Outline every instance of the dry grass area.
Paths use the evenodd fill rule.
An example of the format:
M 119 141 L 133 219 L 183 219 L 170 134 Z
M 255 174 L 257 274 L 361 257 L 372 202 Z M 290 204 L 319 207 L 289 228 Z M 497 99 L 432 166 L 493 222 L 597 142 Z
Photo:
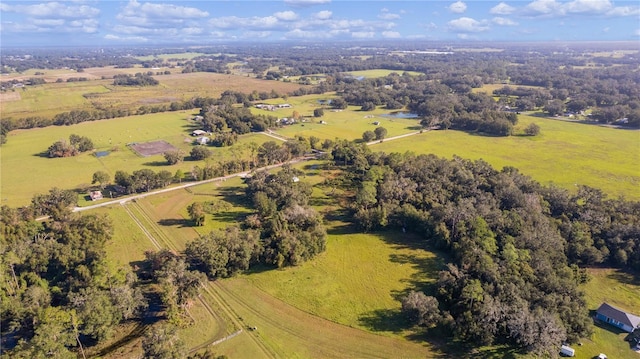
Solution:
M 16 101 L 20 101 L 21 97 L 20 93 L 17 91 L 12 91 L 8 92 L 4 92 L 0 93 L 0 103 L 5 102 Z

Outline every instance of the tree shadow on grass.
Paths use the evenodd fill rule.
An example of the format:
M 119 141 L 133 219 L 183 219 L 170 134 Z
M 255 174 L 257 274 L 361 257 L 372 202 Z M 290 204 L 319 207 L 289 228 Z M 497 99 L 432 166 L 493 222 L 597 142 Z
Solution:
M 399 334 L 413 325 L 411 323 L 407 318 L 400 310 L 392 309 L 378 309 L 367 313 L 358 319 L 359 323 L 368 329 L 375 332 L 391 332 L 395 334 Z
M 167 167 L 169 166 L 167 162 L 168 161 L 149 161 L 151 162 L 147 162 L 143 163 L 143 165 L 148 166 L 159 167 L 163 166 Z
M 237 224 L 244 222 L 248 214 L 248 213 L 244 212 L 232 211 L 225 211 L 223 212 L 219 212 L 212 215 L 214 220 L 218 222 Z
M 174 226 L 180 228 L 187 227 L 191 226 L 192 222 L 192 221 L 185 219 L 180 219 L 170 218 L 168 219 L 162 219 L 158 221 L 158 224 L 162 226 L 167 226 L 171 227 Z
M 228 187 L 224 187 L 219 189 L 219 195 L 224 200 L 230 203 L 235 206 L 239 207 L 243 207 L 250 208 L 251 206 L 251 200 L 245 194 L 245 188 L 238 186 L 230 186 Z
M 640 286 L 640 273 L 618 269 L 611 273 L 607 275 L 607 278 L 617 281 L 624 284 L 631 285 Z
M 33 154 L 34 157 L 49 158 L 50 158 L 48 152 L 49 151 L 44 151 L 37 153 Z

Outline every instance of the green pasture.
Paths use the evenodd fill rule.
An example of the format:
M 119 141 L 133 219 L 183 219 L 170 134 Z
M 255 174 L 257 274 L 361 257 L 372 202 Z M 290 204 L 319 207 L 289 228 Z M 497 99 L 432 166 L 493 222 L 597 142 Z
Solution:
M 131 74 L 153 70 L 140 68 L 119 69 L 109 68 L 91 68 L 82 73 L 62 74 L 61 77 L 82 76 L 92 78 L 92 80 L 79 82 L 52 82 L 35 86 L 28 86 L 14 90 L 19 96 L 9 93 L 9 99 L 0 101 L 0 108 L 3 118 L 21 118 L 35 116 L 53 118 L 56 114 L 73 110 L 94 110 L 100 108 L 110 108 L 136 110 L 142 106 L 168 105 L 172 102 L 188 100 L 195 97 L 218 97 L 224 90 L 230 90 L 248 93 L 254 90 L 261 92 L 269 92 L 273 90 L 281 94 L 286 94 L 300 88 L 299 84 L 263 80 L 241 76 L 212 73 L 190 73 L 186 74 L 176 73 L 154 76 L 161 84 L 154 86 L 139 87 L 121 86 L 114 86 L 112 79 L 100 80 L 102 76 L 112 77 L 114 74 L 123 73 Z M 178 71 L 171 68 L 172 73 Z
M 442 259 L 427 249 L 416 238 L 410 238 L 407 245 L 407 234 L 392 232 L 369 234 L 358 233 L 345 222 L 333 222 L 328 224 L 329 237 L 327 243 L 327 251 L 315 259 L 296 267 L 255 273 L 244 276 L 247 280 L 260 289 L 304 311 L 335 322 L 352 327 L 393 336 L 406 334 L 408 325 L 400 313 L 400 298 L 412 289 L 431 290 L 431 286 L 437 279 L 437 272 L 442 268 Z
M 90 100 L 84 97 L 85 94 L 104 94 L 112 91 L 105 86 L 109 81 L 89 81 L 65 83 L 51 83 L 34 86 L 27 86 L 14 90 L 20 94 L 20 100 L 12 101 L 4 101 L 0 102 L 0 109 L 3 119 L 10 118 L 20 118 L 34 116 L 52 117 L 56 114 L 73 110 L 89 110 L 93 108 Z
M 323 107 L 318 101 L 334 98 L 336 94 L 324 94 L 322 95 L 309 95 L 297 97 L 290 97 L 286 100 L 280 99 L 263 101 L 271 104 L 290 103 L 293 107 L 289 109 L 280 109 L 271 111 L 253 108 L 251 112 L 280 118 L 287 117 L 292 117 L 294 112 L 300 114 L 305 122 L 300 121 L 295 124 L 285 126 L 275 129 L 278 134 L 290 138 L 301 136 L 308 137 L 313 136 L 323 139 L 345 139 L 352 140 L 361 139 L 363 132 L 368 130 L 373 131 L 379 126 L 386 128 L 388 132 L 387 137 L 395 136 L 421 130 L 418 119 L 409 119 L 395 118 L 382 116 L 394 112 L 383 108 L 378 108 L 373 111 L 360 111 L 360 107 L 350 106 L 344 110 L 333 110 L 329 108 L 324 108 L 324 115 L 317 118 L 313 116 L 314 109 Z M 373 122 L 379 122 L 378 126 L 374 125 Z
M 640 281 L 638 277 L 620 270 L 605 268 L 588 269 L 590 281 L 583 285 L 589 310 L 595 310 L 604 302 L 640 316 Z M 609 358 L 636 359 L 640 356 L 631 350 L 628 342 L 623 341 L 627 334 L 605 324 L 596 324 L 594 328 L 594 332 L 592 336 L 583 340 L 583 346 L 573 346 L 576 351 L 576 358 L 583 359 L 590 359 L 601 353 L 605 353 Z
M 393 73 L 398 74 L 396 75 L 401 75 L 406 72 L 410 75 L 415 76 L 422 75 L 422 73 L 414 71 L 402 71 L 398 70 L 378 69 L 370 69 L 372 70 L 350 71 L 345 74 L 351 75 L 355 77 L 359 77 L 361 76 L 365 78 L 376 78 L 385 77 Z
M 216 313 L 227 313 L 213 318 L 198 301 L 190 311 L 196 320 L 193 326 L 182 329 L 191 347 L 233 331 L 225 315 L 235 317 L 243 326 L 244 332 L 213 348 L 215 353 L 241 358 L 278 357 L 296 358 L 381 357 L 446 357 L 445 353 L 436 352 L 424 342 L 405 339 L 414 335 L 401 314 L 399 298 L 412 288 L 431 292 L 438 272 L 447 259 L 442 254 L 432 251 L 415 237 L 395 231 L 365 234 L 358 233 L 348 224 L 335 219 L 325 223 L 329 234 L 326 253 L 299 266 L 283 269 L 259 268 L 234 278 L 215 282 L 211 291 L 204 291 L 203 297 Z M 157 239 L 170 238 L 167 248 L 182 249 L 186 242 L 213 229 L 237 223 L 249 212 L 242 198 L 244 187 L 241 180 L 237 178 L 223 182 L 215 182 L 137 200 L 132 212 Z M 637 308 L 640 298 L 637 282 L 630 275 L 612 270 L 589 271 L 593 279 L 584 286 L 589 308 L 594 309 L 604 300 L 624 308 Z M 122 207 L 100 210 L 109 213 L 116 224 L 114 239 L 108 247 L 108 257 L 122 264 L 141 259 L 145 248 L 152 246 Z M 633 358 L 622 335 L 597 327 L 592 337 L 583 339 L 583 346 L 576 346 L 577 358 L 589 358 L 600 352 L 619 358 Z M 227 212 L 207 217 L 207 226 L 194 228 L 187 221 L 186 206 L 193 201 L 224 200 L 233 205 Z M 329 214 L 337 210 L 337 201 L 341 194 L 331 193 L 321 186 L 315 186 L 311 204 L 322 213 Z M 313 162 L 295 165 L 305 171 L 304 181 L 317 185 L 328 175 Z M 478 355 L 487 358 L 497 358 L 515 354 L 497 347 L 480 349 Z M 247 330 L 253 326 L 258 327 L 256 331 Z
M 611 197 L 623 196 L 635 200 L 640 199 L 640 171 L 637 166 L 640 161 L 640 131 L 616 129 L 536 117 L 521 115 L 515 132 L 520 133 L 531 122 L 538 124 L 541 129 L 540 135 L 533 137 L 518 135 L 507 137 L 491 137 L 451 130 L 433 131 L 393 141 L 386 141 L 371 147 L 373 151 L 396 152 L 432 153 L 439 156 L 450 158 L 455 155 L 471 159 L 483 159 L 498 169 L 508 166 L 513 166 L 545 185 L 551 184 L 572 190 L 578 185 L 586 185 L 601 189 Z
M 68 126 L 53 126 L 45 128 L 12 131 L 0 154 L 2 166 L 0 191 L 3 205 L 19 206 L 28 204 L 34 194 L 47 192 L 52 187 L 81 190 L 80 204 L 86 204 L 85 191 L 90 185 L 93 173 L 100 170 L 110 173 L 112 181 L 117 170 L 131 172 L 147 167 L 155 171 L 167 170 L 173 173 L 179 169 L 188 174 L 195 164 L 203 168 L 205 161 L 186 161 L 178 165 L 168 166 L 162 154 L 148 157 L 142 157 L 133 152 L 127 145 L 128 143 L 164 140 L 188 154 L 193 145 L 191 131 L 198 128 L 196 123 L 186 119 L 192 117 L 192 111 L 178 111 L 89 122 Z M 84 153 L 74 157 L 62 158 L 49 158 L 43 154 L 51 144 L 61 139 L 68 140 L 70 133 L 91 138 L 97 151 L 110 151 L 109 156 L 98 158 L 92 153 Z M 214 152 L 209 161 L 217 161 L 250 154 L 249 143 L 254 142 L 260 144 L 273 139 L 259 134 L 242 135 L 237 144 L 227 148 L 208 147 Z

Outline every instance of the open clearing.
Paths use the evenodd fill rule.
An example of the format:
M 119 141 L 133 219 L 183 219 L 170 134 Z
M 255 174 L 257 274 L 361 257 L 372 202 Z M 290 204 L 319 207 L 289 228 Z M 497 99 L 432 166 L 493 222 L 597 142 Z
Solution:
M 165 169 L 173 173 L 179 169 L 187 173 L 196 165 L 203 167 L 206 161 L 187 161 L 169 167 L 161 154 L 148 157 L 140 157 L 127 147 L 126 143 L 163 140 L 188 154 L 192 146 L 190 132 L 197 128 L 194 122 L 187 120 L 193 113 L 188 111 L 179 111 L 90 122 L 69 126 L 57 126 L 9 132 L 8 142 L 1 147 L 0 158 L 3 170 L 0 174 L 0 191 L 2 198 L 2 203 L 11 206 L 21 206 L 29 203 L 34 194 L 48 192 L 51 187 L 56 186 L 69 189 L 89 187 L 93 173 L 99 170 L 109 173 L 112 179 L 118 169 L 131 173 L 144 167 L 157 171 Z M 84 153 L 77 156 L 65 158 L 48 158 L 44 153 L 51 144 L 62 139 L 68 140 L 70 134 L 90 137 L 98 151 L 109 151 L 109 155 L 98 158 L 92 153 Z M 266 136 L 254 133 L 241 136 L 234 146 L 221 148 L 209 147 L 214 154 L 207 160 L 214 162 L 240 156 L 248 156 L 250 152 L 249 145 L 252 141 L 259 145 L 272 139 Z M 85 191 L 79 205 L 83 205 Z
M 175 147 L 163 140 L 153 141 L 142 143 L 133 143 L 129 145 L 135 152 L 144 157 L 162 154 L 168 151 L 173 151 L 177 150 Z
M 635 200 L 640 199 L 640 171 L 637 166 L 640 161 L 640 131 L 614 129 L 521 115 L 517 129 L 521 130 L 533 121 L 541 127 L 541 134 L 534 137 L 523 136 L 489 137 L 457 131 L 431 131 L 404 139 L 376 144 L 370 148 L 375 151 L 394 152 L 432 153 L 449 159 L 455 155 L 471 159 L 483 159 L 498 169 L 510 165 L 545 185 L 553 184 L 574 191 L 577 185 L 586 185 L 601 189 L 611 197 L 623 196 Z
M 201 297 L 206 301 L 189 309 L 193 317 L 198 319 L 194 325 L 181 330 L 181 334 L 193 346 L 225 336 L 239 329 L 244 329 L 240 334 L 214 347 L 214 352 L 240 358 L 386 358 L 392 357 L 413 358 L 436 357 L 426 343 L 411 342 L 401 337 L 401 333 L 389 326 L 386 331 L 378 326 L 387 325 L 388 313 L 397 311 L 400 305 L 395 296 L 416 285 L 426 285 L 434 279 L 416 274 L 426 264 L 438 268 L 441 264 L 434 254 L 425 250 L 392 243 L 395 236 L 365 234 L 341 235 L 344 223 L 337 222 L 330 225 L 336 231 L 329 243 L 327 252 L 320 257 L 321 262 L 312 261 L 300 267 L 244 275 L 234 279 L 221 280 L 208 285 Z M 162 247 L 181 250 L 186 242 L 195 238 L 198 234 L 183 215 L 186 206 L 194 201 L 226 200 L 233 205 L 228 211 L 208 217 L 207 221 L 215 225 L 236 223 L 239 217 L 246 213 L 239 197 L 244 189 L 239 178 L 222 183 L 213 183 L 141 199 L 123 206 L 111 206 L 97 211 L 109 214 L 119 227 L 108 247 L 108 256 L 116 263 L 133 265 L 144 257 L 144 251 L 155 247 L 139 226 L 140 223 Z M 262 287 L 268 289 L 278 282 L 294 277 L 300 288 L 291 295 L 280 299 L 253 285 L 257 281 L 267 281 Z M 317 303 L 327 289 L 335 293 L 326 299 L 338 309 L 339 317 L 328 316 L 328 306 L 321 307 L 323 315 L 316 316 L 300 304 L 312 298 Z M 362 257 L 362 265 L 343 271 L 351 259 L 345 256 L 358 256 L 363 250 L 367 255 Z M 219 317 L 209 319 L 205 306 L 212 307 Z M 366 290 L 349 293 L 355 285 Z M 302 295 L 305 289 L 311 289 L 318 283 L 316 290 Z M 395 320 L 390 325 L 404 325 L 402 321 Z M 127 353 L 136 352 L 136 348 L 119 351 Z M 299 295 L 303 298 L 302 302 L 291 299 Z M 314 280 L 305 281 L 305 275 L 313 276 Z M 247 329 L 254 326 L 258 328 L 255 332 Z M 306 177 L 314 182 L 319 179 Z
M 27 86 L 19 90 L 20 100 L 0 101 L 0 111 L 4 118 L 19 118 L 37 116 L 51 118 L 56 114 L 73 110 L 93 110 L 97 108 L 125 108 L 133 111 L 141 106 L 157 104 L 168 104 L 175 101 L 182 101 L 197 97 L 219 97 L 222 92 L 229 90 L 249 93 L 253 91 L 266 92 L 273 90 L 283 95 L 300 88 L 302 85 L 277 81 L 262 80 L 251 77 L 212 73 L 193 73 L 181 74 L 178 69 L 161 69 L 156 71 L 170 70 L 173 74 L 154 76 L 161 84 L 154 86 L 139 87 L 121 86 L 113 86 L 113 80 L 109 79 L 101 80 L 102 76 L 111 77 L 116 74 L 131 74 L 150 71 L 149 69 L 137 68 L 120 69 L 110 68 L 87 69 L 81 73 L 67 71 L 66 75 L 60 74 L 51 74 L 51 79 L 74 77 L 87 77 L 91 81 L 52 83 L 34 86 Z M 20 79 L 39 76 L 25 76 Z
M 586 296 L 588 308 L 594 311 L 604 302 L 629 311 L 637 315 L 640 314 L 640 281 L 631 274 L 619 270 L 606 268 L 593 268 L 588 270 L 591 280 L 583 286 Z M 631 350 L 628 342 L 623 341 L 627 334 L 618 330 L 611 326 L 597 324 L 594 328 L 594 333 L 591 338 L 583 340 L 583 346 L 575 346 L 577 359 L 590 359 L 602 352 L 606 354 L 611 358 L 632 359 L 637 359 L 640 355 Z

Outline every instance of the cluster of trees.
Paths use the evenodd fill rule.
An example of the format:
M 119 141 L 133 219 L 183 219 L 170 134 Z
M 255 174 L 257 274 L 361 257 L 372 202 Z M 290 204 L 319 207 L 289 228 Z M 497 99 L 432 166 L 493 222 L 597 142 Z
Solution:
M 352 206 L 353 220 L 365 231 L 395 228 L 417 233 L 434 246 L 448 251 L 453 259 L 441 273 L 430 297 L 421 293 L 408 295 L 403 302 L 404 311 L 419 324 L 446 328 L 459 340 L 485 345 L 507 343 L 526 351 L 540 354 L 557 352 L 557 346 L 564 341 L 574 341 L 589 334 L 591 323 L 583 295 L 577 286 L 588 278 L 580 266 L 602 264 L 640 270 L 640 247 L 637 242 L 640 231 L 640 203 L 617 199 L 608 199 L 597 189 L 581 187 L 576 194 L 554 187 L 545 187 L 508 166 L 499 172 L 483 161 L 471 161 L 458 158 L 447 160 L 431 155 L 372 154 L 365 146 L 344 142 L 336 144 L 333 154 L 336 165 L 345 165 L 348 170 L 345 180 L 349 188 L 357 188 Z
M 113 229 L 110 220 L 104 215 L 80 215 L 72 213 L 68 206 L 78 198 L 73 192 L 52 189 L 50 193 L 34 197 L 32 206 L 15 210 L 4 205 L 0 210 L 0 230 L 2 234 L 1 269 L 4 280 L 0 285 L 0 316 L 3 329 L 10 331 L 17 342 L 10 355 L 17 358 L 75 357 L 71 350 L 101 341 L 112 336 L 116 327 L 121 321 L 139 317 L 146 304 L 134 273 L 127 269 L 112 270 L 106 261 L 105 245 L 110 240 Z M 35 215 L 51 215 L 50 220 L 42 222 L 35 221 Z
M 277 122 L 277 118 L 273 116 L 255 115 L 246 107 L 238 107 L 228 103 L 223 103 L 202 108 L 199 115 L 203 117 L 202 126 L 205 131 L 216 133 L 232 132 L 236 134 L 245 134 L 254 131 L 263 131 L 270 127 L 276 126 Z
M 91 139 L 85 136 L 80 136 L 75 134 L 71 134 L 69 138 L 69 144 L 64 140 L 60 140 L 55 142 L 48 148 L 47 153 L 48 157 L 52 158 L 59 157 L 69 157 L 77 155 L 79 153 L 86 152 L 94 149 L 94 145 Z
M 149 169 L 134 170 L 132 174 L 125 171 L 119 170 L 115 172 L 114 179 L 115 184 L 123 188 L 126 193 L 134 193 L 143 191 L 147 192 L 153 189 L 160 188 L 164 188 L 175 181 L 177 182 L 181 180 L 183 175 L 179 170 L 174 174 L 166 170 L 162 170 L 155 172 Z M 103 186 L 104 182 L 97 181 Z M 94 173 L 94 175 L 94 181 L 96 178 Z
M 152 72 L 148 73 L 137 73 L 133 76 L 126 74 L 122 74 L 114 75 L 114 80 L 113 84 L 117 86 L 154 86 L 159 84 L 158 80 L 152 77 L 153 73 Z
M 370 130 L 366 131 L 362 134 L 362 138 L 364 142 L 369 142 L 375 140 L 382 140 L 386 137 L 387 133 L 387 132 L 386 128 L 382 127 L 377 127 L 374 131 L 370 131 Z
M 247 196 L 252 202 L 256 213 L 248 216 L 244 223 L 244 229 L 234 225 L 223 230 L 214 231 L 189 243 L 185 251 L 187 259 L 191 266 L 207 274 L 210 278 L 227 277 L 248 269 L 252 264 L 259 263 L 280 267 L 299 264 L 314 257 L 326 249 L 326 231 L 322 223 L 322 217 L 307 204 L 312 191 L 311 186 L 298 178 L 302 173 L 286 165 L 281 170 L 274 174 L 259 171 L 247 180 Z M 197 225 L 203 223 L 207 210 L 203 203 L 194 203 L 189 206 L 189 213 Z

